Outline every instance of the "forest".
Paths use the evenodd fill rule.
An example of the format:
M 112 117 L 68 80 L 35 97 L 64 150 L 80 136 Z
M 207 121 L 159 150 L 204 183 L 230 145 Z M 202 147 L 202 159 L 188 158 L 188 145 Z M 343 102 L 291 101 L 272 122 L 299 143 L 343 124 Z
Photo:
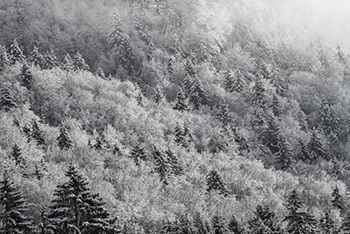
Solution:
M 275 234 L 350 233 L 350 179 L 350 56 L 345 45 L 330 43 L 300 25 L 296 28 L 288 27 L 279 17 L 272 5 L 274 1 L 232 0 L 1 0 L 0 8 L 0 233 L 67 234 L 151 234 L 155 233 L 198 234 Z

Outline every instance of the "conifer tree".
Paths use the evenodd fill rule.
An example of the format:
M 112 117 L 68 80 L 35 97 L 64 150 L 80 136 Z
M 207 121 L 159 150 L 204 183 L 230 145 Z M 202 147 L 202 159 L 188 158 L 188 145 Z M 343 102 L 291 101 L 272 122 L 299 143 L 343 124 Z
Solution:
M 22 62 L 25 58 L 21 49 L 20 48 L 16 38 L 15 38 L 10 46 L 10 58 L 11 64 L 15 64 L 17 62 Z
M 285 217 L 284 221 L 287 221 L 287 233 L 296 233 L 305 234 L 316 233 L 315 230 L 315 225 L 317 224 L 317 220 L 310 214 L 306 212 L 300 211 L 298 210 L 303 207 L 303 204 L 298 194 L 294 188 L 287 200 L 287 205 L 286 207 L 289 212 L 289 214 Z
M 349 211 L 345 217 L 343 217 L 341 229 L 342 230 L 344 234 L 346 233 L 350 233 L 350 214 Z
M 339 129 L 339 120 L 336 116 L 334 109 L 330 105 L 326 99 L 325 98 L 322 102 L 320 109 L 320 122 L 321 128 L 326 135 L 330 135 L 331 133 L 335 133 L 337 136 Z
M 32 136 L 30 127 L 26 124 L 27 125 L 23 126 L 23 132 L 26 137 L 27 137 L 27 142 L 29 143 L 31 140 L 31 136 Z
M 329 62 L 327 57 L 323 49 L 324 48 L 322 48 L 318 50 L 319 60 L 324 68 L 326 69 L 329 68 Z
M 117 233 L 117 230 L 114 224 L 115 220 L 111 219 L 108 211 L 104 207 L 104 203 L 98 194 L 93 194 L 88 187 L 88 184 L 85 179 L 81 176 L 73 165 L 70 165 L 68 171 L 64 174 L 70 179 L 63 184 L 56 187 L 54 194 L 54 198 L 51 205 L 51 210 L 48 216 L 52 232 L 59 234 L 74 233 L 88 234 L 93 233 Z
M 192 87 L 194 83 L 194 78 L 188 75 L 186 75 L 186 77 L 184 79 L 183 85 L 183 89 L 186 95 L 185 96 L 189 97 L 191 93 Z
M 333 191 L 331 195 L 332 195 L 332 199 L 331 202 L 334 208 L 335 207 L 337 209 L 341 210 L 345 207 L 344 206 L 341 195 L 340 194 L 338 187 L 336 187 Z
M 215 170 L 211 170 L 207 176 L 206 175 L 207 187 L 207 191 L 209 192 L 213 190 L 215 190 L 224 195 L 225 196 L 229 195 L 228 194 L 228 192 L 222 179 L 218 172 Z
M 74 68 L 73 61 L 70 55 L 67 53 L 64 58 L 61 68 L 63 69 L 61 70 L 64 70 L 68 72 L 70 72 L 74 71 Z
M 23 159 L 21 150 L 16 143 L 15 145 L 14 143 L 14 147 L 13 145 L 11 154 L 14 160 L 16 165 L 20 165 L 22 163 Z
M 16 102 L 9 88 L 4 88 L 1 90 L 0 103 L 0 110 L 4 110 L 6 112 L 10 111 L 12 108 L 16 108 L 17 106 Z
M 186 71 L 188 74 L 189 75 L 192 77 L 195 77 L 196 73 L 194 69 L 193 64 L 190 59 L 186 59 L 185 66 Z
M 216 213 L 212 218 L 212 228 L 213 234 L 222 234 L 226 233 L 225 226 L 222 220 L 222 217 L 220 216 Z
M 265 110 L 266 108 L 265 90 L 264 86 L 261 80 L 257 80 L 255 83 L 254 87 L 253 85 L 253 90 L 252 103 L 255 107 L 259 107 Z
M 164 94 L 160 87 L 157 87 L 155 91 L 154 97 L 153 97 L 156 103 L 159 104 L 164 98 Z
M 136 166 L 140 166 L 140 160 L 144 160 L 146 159 L 146 155 L 143 148 L 142 148 L 138 142 L 135 144 L 134 145 L 131 150 L 131 157 L 133 158 L 136 165 Z
M 167 71 L 170 76 L 172 76 L 174 73 L 174 66 L 173 68 L 174 64 L 174 61 L 172 60 L 174 60 L 171 56 L 168 60 L 167 65 Z
M 0 71 L 3 71 L 6 67 L 10 65 L 10 60 L 5 46 L 0 46 Z
M 235 92 L 241 93 L 243 90 L 245 86 L 246 85 L 244 81 L 244 77 L 242 73 L 238 70 L 236 70 L 235 75 L 236 78 L 232 86 L 232 89 L 231 90 Z
M 67 149 L 71 149 L 69 148 L 73 147 L 73 142 L 71 138 L 68 133 L 68 131 L 66 127 L 62 126 L 60 129 L 60 133 L 57 139 L 58 143 L 58 147 L 59 146 L 61 150 Z
M 275 94 L 273 97 L 272 106 L 272 110 L 275 117 L 279 117 L 281 114 L 282 113 L 279 101 L 277 96 Z
M 164 185 L 168 185 L 167 177 L 168 175 L 168 165 L 166 159 L 162 156 L 160 151 L 154 147 L 153 151 L 153 155 L 155 164 L 155 171 L 159 174 L 160 178 L 160 180 Z
M 201 216 L 199 212 L 196 212 L 194 215 L 193 219 L 194 233 L 199 234 L 205 234 L 209 233 L 210 230 L 209 229 L 206 225 Z
M 33 225 L 30 217 L 28 217 L 26 213 L 28 210 L 28 206 L 27 202 L 23 197 L 22 193 L 15 187 L 13 182 L 9 180 L 7 173 L 5 171 L 3 179 L 0 183 L 0 208 L 1 206 L 0 213 L 0 223 L 2 224 L 0 232 L 5 234 L 22 233 L 31 233 L 33 230 Z
M 298 154 L 298 158 L 303 161 L 306 162 L 304 161 L 308 161 L 310 160 L 309 153 L 306 146 L 301 138 L 300 140 L 299 138 L 298 144 L 300 148 L 300 150 Z
M 256 129 L 261 129 L 266 123 L 265 110 L 263 108 L 259 107 L 257 107 L 256 109 L 255 107 L 253 114 L 252 113 L 252 118 L 250 123 L 253 128 Z
M 41 146 L 45 146 L 46 144 L 44 139 L 42 135 L 42 132 L 39 127 L 36 121 L 34 119 L 32 122 L 32 129 L 31 136 L 37 141 L 37 145 Z
M 229 92 L 233 92 L 234 90 L 233 91 L 234 83 L 234 78 L 232 72 L 233 71 L 226 71 L 224 74 L 224 86 L 226 91 Z
M 187 111 L 188 109 L 188 104 L 187 99 L 181 87 L 178 93 L 177 94 L 175 107 L 174 105 L 173 109 L 181 111 Z
M 41 180 L 42 179 L 44 175 L 40 168 L 38 164 L 36 164 L 35 167 L 34 176 L 39 180 Z
M 30 70 L 29 66 L 25 63 L 24 63 L 21 69 L 21 81 L 22 85 L 28 89 L 30 89 L 32 87 L 33 83 L 33 77 Z
M 53 69 L 55 67 L 59 66 L 59 62 L 56 56 L 54 51 L 51 49 L 45 53 L 44 56 L 44 62 L 43 69 Z
M 255 212 L 255 217 L 251 220 L 249 222 L 249 228 L 252 234 L 253 233 L 282 233 L 281 230 L 276 214 L 272 211 L 271 212 L 268 206 L 264 206 L 258 205 Z
M 207 100 L 207 98 L 204 90 L 201 84 L 198 79 L 194 79 L 191 87 L 190 96 L 190 101 L 193 106 L 195 110 L 198 110 L 201 105 L 205 105 Z
M 229 112 L 228 106 L 226 102 L 223 100 L 218 109 L 218 111 L 216 115 L 216 118 L 220 121 L 222 129 L 227 130 L 228 130 L 229 125 L 230 125 L 232 120 L 231 118 L 231 114 Z
M 325 234 L 334 233 L 334 232 L 336 228 L 334 221 L 330 216 L 328 212 L 325 212 L 323 216 L 321 218 L 319 223 L 320 229 L 322 234 Z
M 337 50 L 336 57 L 340 63 L 344 64 L 345 65 L 347 64 L 347 60 L 346 57 L 343 52 L 339 44 L 338 43 L 336 50 Z
M 313 130 L 312 135 L 310 141 L 307 146 L 309 151 L 310 159 L 314 162 L 319 158 L 329 159 L 328 158 L 328 157 L 322 143 L 318 133 L 317 130 Z
M 28 59 L 29 63 L 32 65 L 42 68 L 44 65 L 45 64 L 44 57 L 39 51 L 39 50 L 35 44 L 33 50 L 30 54 L 30 57 Z
M 281 131 L 280 130 L 280 125 L 278 121 L 275 117 L 271 116 L 267 123 L 267 125 L 260 137 L 260 138 L 265 146 L 269 148 L 272 154 L 279 152 L 280 148 L 279 144 L 280 140 Z
M 290 145 L 287 141 L 283 135 L 280 135 L 278 139 L 278 143 L 277 146 L 279 149 L 279 150 L 276 154 L 276 166 L 278 169 L 285 170 L 290 168 L 292 163 L 293 163 L 293 159 L 292 150 Z
M 101 78 L 106 80 L 107 78 L 105 75 L 105 74 L 101 67 L 99 66 L 96 71 L 95 74 L 97 76 Z
M 89 69 L 88 63 L 87 65 L 84 59 L 80 53 L 78 51 L 74 56 L 72 62 L 73 60 L 73 68 L 76 72 L 77 71 L 83 70 L 88 71 Z
M 50 234 L 54 233 L 53 230 L 55 230 L 55 227 L 51 225 L 50 221 L 48 217 L 47 208 L 44 206 L 41 211 L 41 218 L 40 222 L 38 226 L 38 234 Z
M 176 142 L 178 146 L 187 147 L 187 144 L 184 134 L 182 127 L 181 127 L 178 122 L 174 130 L 175 142 Z
M 175 175 L 179 175 L 183 174 L 183 170 L 177 158 L 174 154 L 169 148 L 165 153 L 167 155 L 170 168 L 170 172 L 174 174 Z
M 232 216 L 228 224 L 228 230 L 232 232 L 234 234 L 243 234 L 244 232 L 244 230 L 236 219 L 236 217 L 234 216 Z

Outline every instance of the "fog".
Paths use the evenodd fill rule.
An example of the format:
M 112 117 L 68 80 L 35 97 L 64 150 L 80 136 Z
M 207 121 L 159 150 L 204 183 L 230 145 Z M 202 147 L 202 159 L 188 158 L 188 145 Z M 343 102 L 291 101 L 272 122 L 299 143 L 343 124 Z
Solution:
M 300 26 L 305 27 L 320 38 L 325 40 L 331 47 L 335 47 L 338 43 L 348 54 L 350 51 L 350 0 L 264 0 L 269 6 L 275 10 L 279 18 L 288 26 L 297 30 Z

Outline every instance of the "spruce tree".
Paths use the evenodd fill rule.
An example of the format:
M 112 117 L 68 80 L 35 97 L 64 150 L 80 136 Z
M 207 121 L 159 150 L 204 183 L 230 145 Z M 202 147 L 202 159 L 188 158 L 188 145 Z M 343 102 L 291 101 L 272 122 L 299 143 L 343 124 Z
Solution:
M 228 192 L 222 179 L 218 172 L 215 170 L 211 170 L 207 176 L 206 175 L 207 187 L 207 191 L 210 192 L 213 190 L 220 192 L 218 193 L 223 195 L 226 196 L 228 195 Z
M 234 90 L 233 91 L 234 83 L 234 79 L 233 72 L 231 71 L 226 71 L 224 74 L 224 86 L 226 91 L 229 92 L 233 92 Z
M 336 228 L 334 221 L 330 216 L 328 212 L 325 212 L 323 216 L 321 218 L 319 224 L 320 230 L 322 234 L 327 234 L 334 233 L 334 232 Z
M 12 108 L 16 108 L 17 106 L 16 102 L 9 88 L 3 88 L 2 90 L 1 88 L 0 105 L 0 110 L 4 110 L 6 112 L 10 111 Z
M 194 69 L 193 64 L 190 59 L 186 59 L 185 65 L 185 69 L 189 76 L 190 75 L 191 77 L 195 77 L 196 73 Z
M 30 70 L 29 66 L 25 63 L 24 63 L 21 69 L 21 75 L 20 73 L 21 79 L 21 81 L 22 85 L 28 89 L 30 89 L 32 87 L 33 83 L 33 77 Z
M 83 70 L 88 71 L 89 69 L 88 63 L 87 65 L 84 59 L 80 53 L 78 52 L 74 55 L 73 60 L 73 69 L 77 71 Z
M 178 93 L 177 94 L 175 107 L 174 105 L 173 109 L 181 111 L 187 111 L 188 109 L 188 104 L 187 99 L 181 87 Z
M 140 160 L 144 160 L 146 159 L 146 155 L 143 148 L 140 146 L 139 142 L 136 142 L 132 148 L 131 151 L 131 156 L 133 159 L 136 165 L 136 166 L 140 166 Z
M 266 127 L 259 138 L 260 138 L 263 144 L 270 149 L 271 153 L 274 154 L 280 151 L 280 146 L 278 145 L 280 141 L 280 137 L 282 133 L 281 134 L 280 128 L 280 124 L 278 120 L 275 117 L 271 116 L 268 121 Z
M 187 143 L 185 138 L 183 129 L 182 128 L 179 124 L 178 122 L 174 130 L 175 142 L 176 142 L 178 146 L 187 147 Z
M 57 139 L 58 143 L 58 147 L 59 146 L 61 150 L 67 149 L 71 149 L 69 148 L 73 147 L 73 142 L 70 136 L 69 135 L 68 131 L 66 127 L 62 126 L 60 129 L 60 133 Z
M 167 66 L 167 71 L 170 76 L 172 76 L 174 73 L 174 61 L 172 60 L 174 60 L 172 57 L 168 59 Z
M 12 44 L 10 46 L 10 58 L 11 64 L 15 64 L 17 62 L 22 62 L 25 58 L 25 56 L 23 54 L 22 50 L 21 50 L 17 41 L 17 39 L 14 39 Z
M 16 165 L 20 165 L 23 161 L 22 153 L 21 150 L 17 144 L 14 144 L 13 148 L 12 146 L 12 150 L 11 154 L 14 160 Z
M 272 211 L 271 212 L 268 206 L 264 206 L 258 205 L 255 212 L 255 217 L 251 220 L 249 222 L 249 228 L 252 234 L 253 233 L 282 233 L 281 230 L 276 214 Z
M 32 122 L 32 129 L 31 136 L 37 141 L 37 145 L 40 146 L 45 146 L 46 144 L 44 139 L 42 135 L 42 132 L 39 127 L 36 121 L 34 119 Z
M 155 171 L 159 174 L 160 178 L 160 180 L 164 185 L 168 185 L 167 176 L 168 178 L 168 163 L 159 150 L 155 147 L 154 146 L 153 153 L 154 160 L 155 166 Z
M 38 67 L 43 68 L 44 64 L 45 64 L 44 57 L 39 51 L 39 50 L 35 44 L 33 50 L 30 54 L 30 58 L 29 56 L 28 60 L 30 64 Z
M 195 212 L 193 219 L 194 233 L 199 234 L 205 234 L 209 233 L 210 230 L 207 229 L 209 229 L 206 225 L 201 216 L 199 212 Z
M 193 106 L 195 110 L 198 110 L 200 106 L 205 105 L 207 101 L 207 98 L 204 90 L 201 84 L 198 79 L 194 79 L 191 87 L 190 94 L 190 102 Z
M 309 153 L 306 146 L 301 138 L 300 140 L 299 138 L 298 144 L 300 148 L 300 150 L 298 154 L 298 158 L 302 161 L 307 162 L 305 161 L 310 161 L 310 158 Z
M 315 225 L 317 224 L 317 220 L 314 217 L 314 216 L 306 212 L 300 211 L 299 211 L 303 206 L 303 204 L 298 194 L 294 188 L 287 200 L 287 205 L 286 207 L 289 212 L 289 214 L 285 217 L 284 221 L 287 221 L 287 233 L 292 233 L 309 234 L 316 233 L 315 230 Z
M 336 56 L 336 57 L 340 63 L 345 65 L 347 64 L 347 60 L 346 57 L 343 52 L 339 44 L 338 44 L 336 48 L 337 51 Z
M 31 136 L 32 136 L 30 127 L 26 124 L 27 125 L 23 126 L 23 129 L 22 127 L 24 135 L 27 137 L 27 142 L 28 144 L 31 140 Z
M 97 76 L 103 79 L 107 80 L 107 76 L 106 78 L 105 74 L 100 66 L 99 66 L 96 71 L 95 74 Z
M 292 152 L 293 152 L 290 145 L 287 141 L 283 135 L 280 135 L 278 139 L 278 143 L 277 146 L 279 149 L 279 150 L 276 154 L 276 168 L 283 170 L 286 170 L 290 168 L 292 163 L 293 163 L 293 157 Z
M 341 195 L 340 194 L 338 187 L 336 187 L 333 191 L 331 195 L 332 195 L 332 199 L 331 202 L 334 208 L 335 207 L 337 209 L 341 210 L 345 207 L 344 206 Z
M 229 113 L 229 109 L 227 103 L 223 100 L 218 109 L 216 116 L 216 118 L 220 121 L 222 129 L 225 131 L 226 129 L 227 131 L 230 124 L 231 124 L 232 118 L 231 114 Z
M 59 62 L 55 54 L 55 52 L 51 49 L 45 53 L 44 56 L 44 62 L 45 62 L 43 66 L 43 69 L 53 69 L 53 68 L 58 66 L 59 64 Z
M 234 234 L 242 234 L 244 233 L 244 229 L 243 228 L 239 223 L 234 215 L 233 215 L 230 220 L 228 224 L 228 230 L 232 232 Z
M 0 223 L 2 224 L 1 228 L 0 233 L 8 234 L 21 233 L 32 233 L 33 229 L 33 225 L 30 217 L 28 217 L 26 213 L 28 210 L 28 205 L 21 192 L 15 187 L 13 182 L 9 180 L 7 173 L 4 173 L 3 179 L 0 183 L 0 205 L 1 209 L 0 210 Z
M 212 233 L 215 234 L 224 234 L 226 233 L 225 226 L 222 220 L 222 217 L 220 216 L 216 213 L 212 218 Z
M 281 114 L 282 113 L 279 101 L 277 96 L 275 95 L 273 96 L 272 107 L 272 111 L 274 115 L 274 116 L 278 118 Z
M 114 220 L 110 218 L 110 214 L 104 207 L 104 203 L 98 194 L 92 193 L 88 187 L 88 182 L 81 176 L 73 165 L 70 165 L 68 171 L 64 174 L 70 179 L 63 184 L 56 187 L 54 194 L 54 198 L 50 207 L 52 209 L 48 215 L 51 228 L 50 228 L 53 232 L 58 234 L 75 233 L 87 234 L 94 233 L 117 233 L 117 230 L 114 224 Z
M 244 81 L 244 77 L 242 73 L 238 70 L 236 70 L 235 75 L 236 78 L 232 86 L 232 91 L 239 93 L 241 93 L 246 85 Z
M 265 90 L 264 86 L 261 80 L 257 80 L 255 83 L 255 85 L 253 87 L 253 91 L 252 102 L 253 106 L 258 107 L 259 107 L 265 110 L 266 109 L 266 105 Z
M 63 62 L 61 66 L 62 70 L 64 70 L 68 72 L 70 72 L 74 71 L 74 68 L 73 61 L 70 55 L 67 53 L 64 58 Z
M 174 154 L 170 149 L 169 149 L 165 151 L 166 155 L 167 155 L 170 168 L 170 172 L 174 174 L 175 175 L 179 175 L 183 174 L 183 170 L 177 158 Z
M 308 148 L 311 161 L 313 163 L 319 158 L 329 159 L 328 158 L 328 157 L 322 143 L 317 130 L 313 130 L 312 135 L 310 141 L 307 146 Z
M 10 65 L 10 60 L 5 46 L 0 46 L 0 71 L 3 71 L 6 67 Z
M 265 126 L 267 121 L 266 120 L 266 116 L 264 108 L 258 107 L 256 108 L 255 108 L 253 112 L 251 121 L 250 123 L 254 130 L 255 129 L 260 129 Z
M 335 112 L 333 108 L 328 102 L 326 99 L 323 99 L 321 104 L 320 111 L 320 122 L 321 128 L 326 135 L 330 135 L 331 133 L 335 133 L 337 136 L 339 129 L 339 120 L 336 116 Z

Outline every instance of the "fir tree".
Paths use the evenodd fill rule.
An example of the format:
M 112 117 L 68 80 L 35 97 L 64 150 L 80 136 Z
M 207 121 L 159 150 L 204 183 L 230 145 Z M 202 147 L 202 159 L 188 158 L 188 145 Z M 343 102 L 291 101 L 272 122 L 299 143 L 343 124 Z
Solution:
M 0 110 L 4 110 L 6 112 L 10 111 L 12 108 L 16 108 L 17 106 L 16 102 L 9 88 L 4 88 L 1 90 L 0 103 Z
M 279 150 L 276 154 L 276 166 L 278 169 L 285 170 L 290 168 L 293 161 L 293 159 L 292 150 L 290 145 L 282 134 L 281 136 L 280 134 L 277 146 L 279 149 Z
M 36 121 L 34 120 L 33 119 L 32 125 L 32 129 L 31 136 L 37 141 L 37 145 L 40 146 L 45 146 L 46 144 L 44 139 L 42 135 L 42 132 L 39 127 Z
M 70 136 L 69 136 L 67 128 L 66 129 L 63 125 L 60 129 L 60 133 L 57 139 L 58 143 L 58 147 L 59 146 L 61 150 L 67 149 L 71 149 L 69 148 L 73 147 L 73 142 Z
M 43 68 L 44 64 L 45 64 L 44 57 L 39 51 L 39 50 L 35 44 L 33 50 L 30 54 L 30 58 L 29 56 L 28 60 L 30 64 L 38 67 Z
M 77 71 L 82 70 L 88 71 L 89 70 L 89 66 L 86 63 L 84 59 L 80 53 L 78 52 L 74 55 L 73 60 L 73 69 Z
M 209 192 L 213 190 L 215 190 L 224 195 L 225 196 L 229 195 L 228 194 L 228 192 L 222 179 L 218 172 L 215 170 L 211 170 L 207 176 L 206 175 L 207 187 L 207 191 Z
M 299 209 L 303 207 L 303 204 L 296 190 L 293 190 L 287 200 L 287 209 L 290 213 L 285 217 L 284 221 L 287 221 L 287 233 L 294 233 L 307 234 L 316 233 L 315 230 L 315 226 L 317 223 L 316 219 L 310 214 L 306 212 L 299 211 Z
M 244 77 L 242 73 L 238 70 L 236 70 L 235 75 L 236 78 L 232 86 L 232 89 L 231 90 L 235 92 L 241 93 L 243 90 L 245 86 L 246 85 L 244 81 Z
M 271 212 L 268 206 L 264 206 L 258 205 L 255 212 L 255 217 L 251 220 L 249 222 L 249 228 L 252 234 L 253 233 L 282 233 L 281 230 L 276 214 L 272 211 Z
M 233 72 L 231 71 L 226 71 L 224 74 L 224 86 L 226 91 L 229 92 L 233 92 L 234 82 Z
M 309 152 L 308 152 L 307 148 L 302 139 L 299 139 L 298 144 L 300 148 L 300 150 L 298 154 L 298 158 L 303 161 L 305 162 L 310 160 Z
M 25 63 L 24 63 L 21 69 L 21 81 L 22 85 L 28 89 L 30 89 L 32 87 L 33 83 L 33 77 L 30 70 L 29 66 Z
M 10 65 L 10 59 L 9 59 L 7 51 L 5 46 L 0 46 L 0 71 L 3 71 L 6 67 Z
M 260 137 L 261 140 L 264 145 L 269 148 L 272 153 L 273 154 L 274 154 L 280 151 L 280 146 L 278 145 L 280 141 L 280 137 L 281 133 L 280 129 L 280 125 L 278 121 L 275 117 L 272 117 L 268 120 L 267 125 L 267 126 L 262 133 Z
M 229 126 L 231 123 L 232 118 L 230 113 L 229 112 L 228 106 L 226 102 L 223 100 L 218 109 L 216 116 L 216 118 L 220 121 L 222 129 L 227 130 Z
M 279 101 L 277 96 L 275 94 L 273 97 L 272 106 L 272 110 L 275 117 L 279 117 L 281 114 L 282 113 Z
M 220 216 L 216 213 L 212 218 L 212 228 L 213 234 L 222 234 L 226 233 L 225 226 L 222 220 L 222 217 Z
M 183 174 L 183 170 L 177 158 L 171 150 L 168 150 L 165 152 L 167 155 L 170 168 L 170 172 L 174 174 L 175 175 L 179 175 Z
M 0 232 L 5 234 L 24 233 L 31 233 L 33 230 L 33 225 L 31 219 L 25 214 L 28 210 L 28 206 L 27 201 L 23 198 L 22 194 L 14 185 L 14 183 L 9 180 L 7 173 L 4 173 L 3 179 L 0 183 L 1 187 L 0 188 L 0 204 L 1 208 L 0 215 L 0 223 L 2 224 Z
M 155 165 L 155 170 L 159 175 L 160 176 L 160 180 L 164 185 L 168 185 L 167 177 L 168 175 L 168 166 L 167 162 L 163 156 L 161 154 L 159 150 L 154 147 L 153 152 L 154 161 Z
M 26 124 L 23 128 L 23 131 L 24 135 L 28 138 L 27 139 L 28 144 L 31 140 L 31 136 L 32 136 L 30 127 Z
M 252 118 L 250 123 L 253 128 L 256 129 L 261 129 L 266 123 L 265 110 L 263 108 L 259 107 L 257 107 L 256 109 L 255 107 L 253 114 L 252 113 Z
M 310 159 L 314 162 L 319 158 L 329 159 L 328 158 L 328 157 L 322 143 L 317 131 L 318 130 L 313 130 L 312 135 L 310 141 L 307 146 L 309 151 Z
M 140 166 L 140 160 L 144 160 L 146 159 L 146 155 L 143 148 L 142 148 L 138 142 L 135 144 L 134 145 L 131 150 L 131 157 L 133 158 L 136 165 L 136 166 Z
M 41 180 L 42 179 L 44 175 L 40 168 L 38 164 L 36 164 L 35 167 L 34 176 L 39 180 Z
M 173 65 L 174 67 L 174 62 L 172 57 L 170 58 L 169 59 L 167 63 L 167 71 L 170 76 L 172 76 L 174 73 L 174 69 Z
M 175 107 L 174 105 L 173 109 L 181 111 L 187 111 L 188 109 L 188 104 L 187 99 L 182 89 L 180 88 L 179 92 L 177 94 Z
M 178 122 L 174 130 L 175 142 L 176 142 L 178 146 L 187 147 L 187 144 L 184 134 L 182 127 L 181 127 Z
M 59 66 L 59 63 L 54 51 L 51 49 L 45 53 L 44 56 L 44 62 L 45 62 L 43 66 L 43 69 L 53 69 L 55 67 Z
M 12 146 L 12 150 L 11 154 L 14 160 L 16 165 L 20 165 L 22 163 L 23 159 L 21 150 L 17 144 L 14 144 L 13 148 Z
M 198 110 L 201 105 L 205 105 L 207 100 L 205 92 L 201 84 L 198 79 L 194 79 L 191 87 L 190 96 L 190 101 L 193 106 L 195 110 Z
M 236 219 L 235 216 L 232 216 L 228 224 L 228 230 L 232 232 L 234 234 L 243 234 L 244 232 L 243 226 L 242 228 L 241 226 Z
M 265 90 L 264 86 L 261 80 L 257 80 L 255 83 L 255 85 L 253 87 L 253 91 L 252 102 L 255 107 L 259 107 L 265 110 L 266 108 Z
M 323 99 L 322 102 L 320 109 L 320 122 L 321 128 L 324 132 L 326 135 L 330 135 L 332 133 L 338 134 L 339 128 L 339 119 L 337 118 L 334 110 L 330 105 L 327 100 Z
M 51 210 L 48 216 L 52 231 L 57 234 L 74 233 L 80 233 L 84 234 L 95 233 L 117 233 L 117 229 L 114 225 L 114 220 L 110 218 L 110 214 L 104 207 L 104 203 L 98 194 L 93 194 L 88 187 L 88 183 L 86 181 L 78 172 L 75 167 L 71 165 L 65 175 L 70 179 L 62 185 L 58 185 L 54 193 L 55 198 L 52 201 Z
M 70 55 L 67 53 L 64 58 L 61 68 L 63 69 L 61 70 L 64 70 L 68 72 L 70 72 L 74 71 L 74 68 L 73 61 Z
M 333 221 L 328 212 L 325 212 L 323 216 L 321 218 L 319 224 L 320 229 L 322 234 L 327 234 L 334 233 L 334 232 L 336 228 L 334 221 Z
M 100 66 L 99 66 L 96 71 L 95 74 L 97 76 L 101 78 L 106 80 L 107 78 L 105 75 L 105 74 Z
M 41 218 L 40 222 L 38 226 L 38 234 L 51 234 L 55 233 L 52 231 L 55 230 L 55 227 L 51 225 L 50 221 L 48 217 L 47 208 L 45 207 L 43 207 L 41 211 Z
M 205 234 L 209 233 L 209 231 L 205 224 L 205 223 L 202 218 L 199 212 L 196 212 L 194 215 L 193 219 L 194 233 L 199 234 Z
M 192 77 L 195 77 L 196 73 L 193 67 L 193 64 L 190 59 L 186 59 L 185 67 L 186 71 L 188 74 L 189 75 Z
M 325 69 L 329 68 L 329 62 L 327 57 L 323 49 L 321 49 L 323 48 L 319 49 L 318 53 L 319 57 L 319 61 L 320 61 L 322 65 Z
M 23 54 L 22 50 L 21 50 L 17 41 L 17 39 L 14 39 L 12 44 L 10 46 L 10 56 L 11 64 L 15 64 L 17 62 L 22 62 L 25 58 L 25 56 Z
M 340 194 L 338 187 L 336 187 L 333 191 L 331 195 L 332 195 L 332 199 L 331 202 L 334 208 L 335 207 L 337 209 L 341 210 L 345 207 L 344 206 L 341 195 Z

